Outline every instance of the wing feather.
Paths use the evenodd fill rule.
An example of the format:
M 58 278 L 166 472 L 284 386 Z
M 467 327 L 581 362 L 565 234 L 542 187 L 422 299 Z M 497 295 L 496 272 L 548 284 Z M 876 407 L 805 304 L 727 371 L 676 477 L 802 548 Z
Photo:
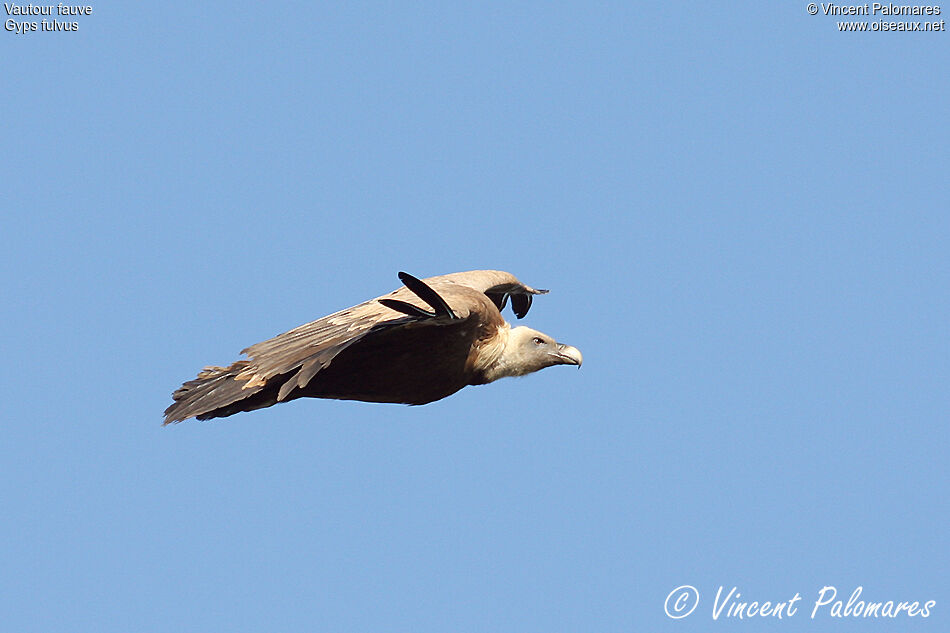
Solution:
M 249 357 L 248 365 L 235 379 L 248 381 L 248 385 L 254 386 L 278 376 L 296 372 L 282 385 L 277 400 L 283 400 L 294 388 L 305 387 L 318 372 L 328 366 L 337 355 L 366 336 L 382 328 L 396 328 L 425 320 L 437 323 L 466 318 L 475 311 L 485 311 L 485 304 L 477 299 L 481 292 L 473 293 L 470 286 L 456 283 L 452 280 L 437 277 L 425 280 L 439 295 L 451 309 L 452 316 L 431 317 L 424 314 L 429 306 L 409 289 L 402 287 L 391 293 L 324 317 L 247 348 L 242 352 Z M 379 302 L 381 298 L 417 307 L 421 315 L 409 316 Z
M 485 294 L 491 299 L 499 311 L 503 309 L 510 296 L 512 303 L 512 308 L 517 318 L 521 319 L 527 314 L 532 302 L 532 295 L 547 294 L 548 290 L 536 289 L 524 284 L 513 275 L 504 271 L 492 270 L 476 270 L 464 272 L 453 273 L 424 280 L 429 283 L 441 281 L 447 281 L 472 288 Z

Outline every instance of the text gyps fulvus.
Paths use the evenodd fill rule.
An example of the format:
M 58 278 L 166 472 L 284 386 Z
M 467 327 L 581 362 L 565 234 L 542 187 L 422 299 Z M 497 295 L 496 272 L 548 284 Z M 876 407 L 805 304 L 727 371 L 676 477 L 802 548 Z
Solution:
M 192 417 L 204 420 L 267 407 L 282 401 L 308 397 L 419 405 L 442 399 L 469 385 L 485 384 L 506 376 L 521 376 L 556 364 L 581 365 L 583 357 L 577 348 L 558 343 L 546 334 L 524 327 L 511 328 L 500 313 L 510 297 L 515 316 L 522 319 L 530 308 L 533 295 L 547 293 L 525 285 L 507 271 L 481 270 L 449 274 L 420 280 L 403 272 L 398 275 L 404 286 L 391 293 L 322 318 L 241 351 L 249 357 L 225 367 L 208 367 L 173 393 L 174 402 L 165 412 L 165 425 Z

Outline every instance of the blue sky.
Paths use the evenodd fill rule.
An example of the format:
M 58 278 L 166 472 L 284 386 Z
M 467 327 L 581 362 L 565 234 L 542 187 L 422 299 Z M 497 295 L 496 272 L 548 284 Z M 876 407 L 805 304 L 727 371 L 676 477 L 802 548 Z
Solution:
M 838 33 L 834 18 L 808 15 L 805 3 L 629 4 L 241 3 L 96 3 L 76 33 L 0 33 L 4 72 L 0 282 L 3 324 L 0 561 L 0 615 L 9 631 L 539 631 L 865 630 L 946 628 L 950 342 L 948 35 L 944 33 Z M 206 364 L 229 363 L 247 345 L 395 288 L 399 269 L 424 276 L 475 268 L 503 268 L 552 293 L 539 299 L 525 322 L 583 350 L 586 364 L 468 389 L 425 408 L 304 400 L 215 422 L 160 426 L 172 390 Z M 932 616 L 889 624 L 806 613 L 825 584 L 845 597 L 862 585 L 866 600 L 936 600 Z M 759 602 L 802 595 L 803 611 L 789 620 L 712 622 L 711 603 L 720 584 Z M 663 613 L 667 594 L 684 583 L 697 587 L 701 603 L 693 615 L 675 622 Z

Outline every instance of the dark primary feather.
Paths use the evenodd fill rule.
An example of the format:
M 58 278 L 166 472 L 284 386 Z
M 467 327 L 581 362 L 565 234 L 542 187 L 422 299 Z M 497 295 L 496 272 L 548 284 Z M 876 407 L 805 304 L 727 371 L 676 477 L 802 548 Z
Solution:
M 378 300 L 380 304 L 407 315 L 422 318 L 435 318 L 438 316 L 434 311 L 430 312 L 409 303 L 400 300 L 383 298 Z
M 405 286 L 414 293 L 434 310 L 435 316 L 443 316 L 453 319 L 457 318 L 452 310 L 441 296 L 429 286 L 425 283 L 417 278 L 405 272 L 399 272 L 398 276 Z
M 532 303 L 532 294 L 520 294 L 512 296 L 512 309 L 519 320 L 524 317 L 528 312 Z

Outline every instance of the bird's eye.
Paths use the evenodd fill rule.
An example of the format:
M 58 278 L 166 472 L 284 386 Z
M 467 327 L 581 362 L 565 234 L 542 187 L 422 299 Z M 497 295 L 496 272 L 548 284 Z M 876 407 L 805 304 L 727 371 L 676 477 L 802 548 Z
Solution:
M 537 345 L 542 345 L 544 344 L 544 340 L 543 339 L 539 337 L 535 337 L 533 340 L 533 342 Z

